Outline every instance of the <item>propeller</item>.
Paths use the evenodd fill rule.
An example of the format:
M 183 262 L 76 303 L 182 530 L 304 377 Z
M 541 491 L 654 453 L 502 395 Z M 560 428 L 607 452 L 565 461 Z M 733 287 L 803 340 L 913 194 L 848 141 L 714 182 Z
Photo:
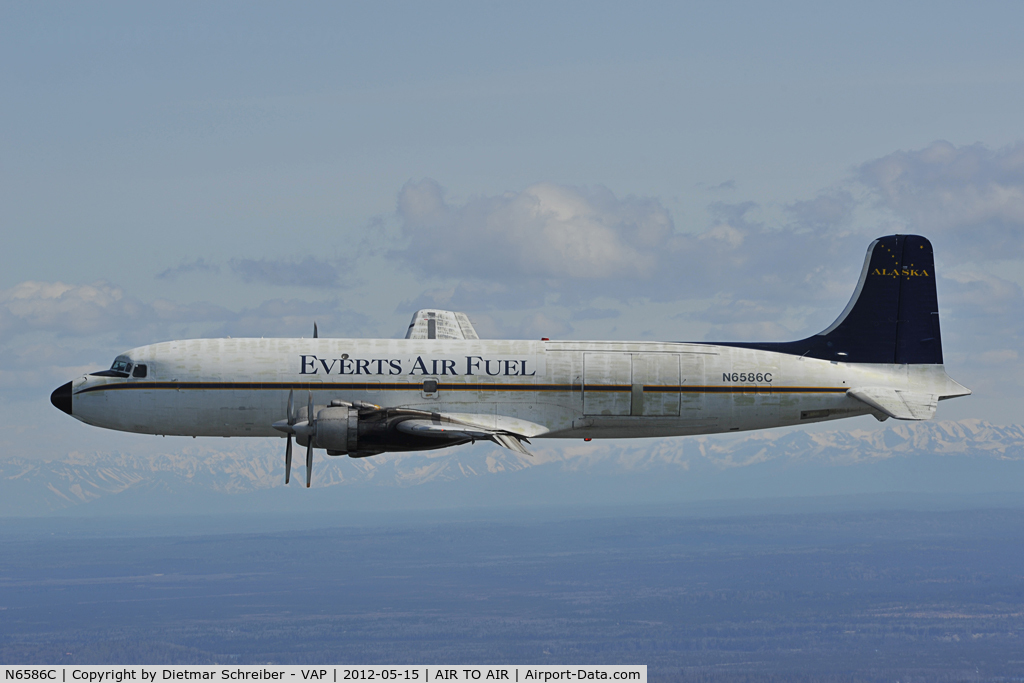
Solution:
M 286 451 L 285 455 L 286 485 L 290 483 L 290 474 L 292 459 L 292 436 L 305 434 L 309 431 L 308 427 L 308 423 L 299 423 L 296 418 L 294 408 L 294 390 L 289 391 L 287 406 L 287 419 L 275 422 L 272 427 L 287 434 Z
M 306 467 L 306 486 L 310 489 L 311 481 L 311 472 L 313 452 L 313 431 L 307 438 Z M 310 427 L 315 429 L 313 410 L 314 410 L 311 391 L 309 395 L 307 410 L 307 423 Z
M 292 436 L 305 437 L 307 441 L 306 462 L 306 484 L 308 489 L 311 485 L 311 474 L 314 438 L 316 433 L 316 425 L 312 392 L 308 393 L 307 420 L 300 422 L 295 419 L 294 412 L 294 401 L 293 390 L 290 390 L 288 400 L 288 419 L 275 422 L 272 427 L 287 434 L 287 439 L 285 459 L 286 467 L 286 485 L 290 480 L 290 473 L 292 457 Z
M 286 486 L 290 481 L 290 474 L 292 459 L 292 433 L 288 433 L 287 437 L 285 458 L 286 474 Z M 290 390 L 288 395 L 287 410 L 288 421 L 289 425 L 293 424 L 294 404 L 294 391 Z
M 287 437 L 285 458 L 286 472 L 286 485 L 290 484 L 290 474 L 292 459 L 292 436 L 290 433 Z

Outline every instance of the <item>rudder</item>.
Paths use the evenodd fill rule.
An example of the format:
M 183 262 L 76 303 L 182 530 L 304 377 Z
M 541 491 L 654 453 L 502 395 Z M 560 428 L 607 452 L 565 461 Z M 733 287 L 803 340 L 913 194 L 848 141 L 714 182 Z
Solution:
M 903 240 L 901 256 L 902 271 L 900 276 L 899 313 L 897 327 L 896 364 L 943 364 L 933 252 L 931 243 L 925 238 L 917 235 L 906 235 Z

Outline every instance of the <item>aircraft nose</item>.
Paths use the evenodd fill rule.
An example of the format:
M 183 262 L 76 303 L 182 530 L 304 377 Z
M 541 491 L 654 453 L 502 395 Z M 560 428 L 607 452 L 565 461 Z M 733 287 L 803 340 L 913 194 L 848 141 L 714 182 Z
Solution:
M 53 391 L 50 398 L 51 402 L 55 407 L 69 415 L 72 415 L 72 382 L 68 382 Z

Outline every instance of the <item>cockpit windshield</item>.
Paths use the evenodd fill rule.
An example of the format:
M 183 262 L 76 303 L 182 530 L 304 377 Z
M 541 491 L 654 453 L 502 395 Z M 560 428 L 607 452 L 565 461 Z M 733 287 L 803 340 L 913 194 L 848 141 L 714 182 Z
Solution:
M 146 378 L 148 369 L 146 364 L 134 364 L 131 360 L 121 357 L 117 357 L 114 361 L 109 369 L 96 372 L 88 373 L 92 376 L 102 377 L 137 378 Z
M 110 369 L 113 371 L 118 372 L 128 373 L 132 370 L 133 364 L 129 361 L 121 359 L 115 359 Z

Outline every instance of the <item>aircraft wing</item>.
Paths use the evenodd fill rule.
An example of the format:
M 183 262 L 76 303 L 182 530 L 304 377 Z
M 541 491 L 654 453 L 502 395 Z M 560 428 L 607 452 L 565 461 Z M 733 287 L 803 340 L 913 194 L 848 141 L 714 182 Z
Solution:
M 472 440 L 488 440 L 515 452 L 532 456 L 530 452 L 522 445 L 522 441 L 529 442 L 526 436 L 505 430 L 489 429 L 453 421 L 441 421 L 439 416 L 433 419 L 409 419 L 399 422 L 395 428 L 399 431 L 413 436 L 446 440 L 464 438 Z
M 884 387 L 852 388 L 846 393 L 890 417 L 902 420 L 927 420 L 933 417 L 937 408 L 938 396 L 933 394 L 914 392 Z

